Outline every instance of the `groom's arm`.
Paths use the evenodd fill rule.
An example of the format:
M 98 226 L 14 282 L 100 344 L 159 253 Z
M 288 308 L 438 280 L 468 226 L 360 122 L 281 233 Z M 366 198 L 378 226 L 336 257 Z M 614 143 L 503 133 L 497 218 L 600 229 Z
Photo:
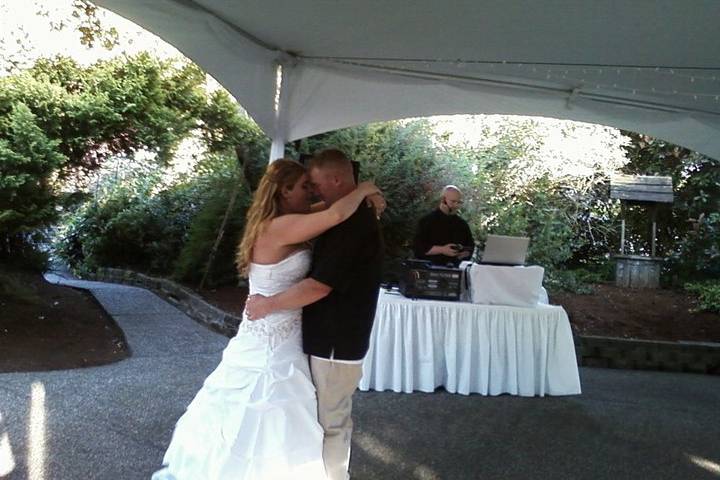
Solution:
M 330 294 L 333 288 L 312 278 L 306 278 L 285 291 L 275 295 L 267 297 L 260 295 L 253 295 L 248 298 L 245 308 L 245 312 L 248 319 L 253 320 L 261 319 L 270 314 L 283 310 L 291 310 L 298 309 L 310 304 L 318 301 Z

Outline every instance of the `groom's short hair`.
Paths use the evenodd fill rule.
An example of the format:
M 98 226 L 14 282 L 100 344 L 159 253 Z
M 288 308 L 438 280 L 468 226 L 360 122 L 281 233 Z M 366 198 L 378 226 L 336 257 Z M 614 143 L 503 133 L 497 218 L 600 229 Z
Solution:
M 308 169 L 318 168 L 323 170 L 328 169 L 335 169 L 352 172 L 352 164 L 349 158 L 339 149 L 327 149 L 316 153 L 308 162 Z

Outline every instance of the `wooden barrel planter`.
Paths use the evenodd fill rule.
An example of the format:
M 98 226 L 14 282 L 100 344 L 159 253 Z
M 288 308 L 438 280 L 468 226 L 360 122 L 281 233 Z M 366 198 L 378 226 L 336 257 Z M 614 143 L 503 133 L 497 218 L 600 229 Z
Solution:
M 659 288 L 660 282 L 660 274 L 664 258 L 635 255 L 615 255 L 616 265 L 616 285 L 620 287 L 631 288 Z

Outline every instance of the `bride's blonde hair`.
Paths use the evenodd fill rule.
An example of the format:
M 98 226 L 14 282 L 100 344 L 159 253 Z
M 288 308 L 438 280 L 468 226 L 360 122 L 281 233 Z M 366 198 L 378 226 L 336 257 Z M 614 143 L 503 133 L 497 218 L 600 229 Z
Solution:
M 266 226 L 268 221 L 278 216 L 280 212 L 281 191 L 283 187 L 292 187 L 305 172 L 305 168 L 299 163 L 293 160 L 285 159 L 278 159 L 268 166 L 254 194 L 252 203 L 247 213 L 244 233 L 237 250 L 236 257 L 236 264 L 240 275 L 247 277 L 250 262 L 252 258 L 253 250 L 256 241 Z

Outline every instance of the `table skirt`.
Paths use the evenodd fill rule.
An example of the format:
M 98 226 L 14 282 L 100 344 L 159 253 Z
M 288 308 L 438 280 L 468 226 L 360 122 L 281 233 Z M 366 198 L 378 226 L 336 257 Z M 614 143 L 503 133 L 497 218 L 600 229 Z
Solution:
M 381 293 L 368 353 L 363 364 L 363 376 L 360 383 L 360 390 L 392 391 L 409 393 L 414 391 L 431 392 L 442 385 L 450 393 L 492 395 L 507 394 L 524 396 L 567 395 L 581 394 L 579 375 L 572 334 L 567 315 L 561 307 L 544 305 L 534 308 L 508 307 L 407 299 L 396 295 Z

